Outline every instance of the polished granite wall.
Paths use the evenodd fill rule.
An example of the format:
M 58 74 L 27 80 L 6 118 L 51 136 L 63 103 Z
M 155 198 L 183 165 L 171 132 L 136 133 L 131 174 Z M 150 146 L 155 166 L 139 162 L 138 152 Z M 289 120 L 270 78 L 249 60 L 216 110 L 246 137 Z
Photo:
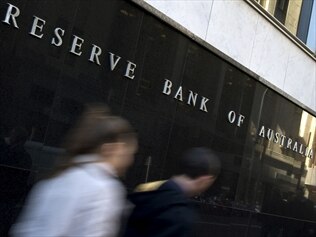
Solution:
M 222 160 L 223 170 L 215 185 L 203 195 L 193 198 L 201 215 L 201 220 L 197 225 L 197 236 L 230 236 L 234 232 L 238 236 L 277 236 L 281 233 L 285 236 L 305 236 L 315 230 L 315 222 L 313 165 L 315 157 L 316 138 L 315 134 L 316 118 L 223 59 L 199 45 L 135 5 L 128 1 L 96 1 L 92 4 L 86 1 L 9 1 L 0 1 L 0 110 L 0 156 L 0 180 L 1 190 L 0 205 L 1 237 L 5 234 L 23 206 L 24 198 L 35 183 L 51 172 L 58 163 L 63 150 L 60 145 L 63 137 L 79 115 L 84 105 L 91 102 L 103 102 L 109 105 L 114 113 L 129 119 L 138 132 L 140 146 L 133 166 L 124 181 L 129 190 L 146 179 L 147 168 L 149 172 L 148 181 L 169 178 L 177 166 L 177 159 L 186 148 L 197 146 L 205 146 L 214 150 Z M 16 27 L 12 17 L 6 20 L 7 10 L 11 5 L 13 15 L 20 11 L 16 19 Z M 195 104 L 190 97 L 190 92 L 198 94 Z M 8 146 L 8 141 L 17 137 L 16 142 Z M 146 166 L 149 155 L 152 159 L 150 166 Z M 279 134 L 279 139 L 269 136 Z M 285 141 L 281 144 L 281 134 Z M 293 143 L 288 145 L 289 138 Z

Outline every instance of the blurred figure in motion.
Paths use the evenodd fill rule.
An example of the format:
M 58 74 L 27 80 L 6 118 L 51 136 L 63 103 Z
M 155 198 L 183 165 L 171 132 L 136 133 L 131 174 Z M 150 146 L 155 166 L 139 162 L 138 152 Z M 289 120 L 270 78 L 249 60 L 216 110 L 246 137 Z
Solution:
M 128 122 L 122 118 L 110 115 L 106 107 L 99 105 L 88 108 L 76 125 L 70 132 L 65 143 L 66 155 L 61 166 L 50 179 L 43 181 L 36 185 L 27 201 L 26 208 L 18 221 L 11 230 L 13 236 L 33 237 L 40 236 L 62 237 L 67 236 L 93 236 L 112 237 L 117 235 L 125 202 L 125 191 L 118 177 L 124 174 L 133 161 L 137 146 L 136 134 Z
M 209 150 L 205 148 L 193 148 L 185 153 L 179 163 L 179 169 L 176 175 L 167 181 L 160 181 L 139 185 L 136 189 L 135 193 L 131 194 L 130 199 L 135 207 L 128 221 L 126 230 L 125 237 L 188 237 L 192 235 L 192 228 L 195 221 L 195 215 L 190 204 L 189 198 L 206 190 L 213 184 L 220 172 L 221 167 L 221 163 L 217 156 Z

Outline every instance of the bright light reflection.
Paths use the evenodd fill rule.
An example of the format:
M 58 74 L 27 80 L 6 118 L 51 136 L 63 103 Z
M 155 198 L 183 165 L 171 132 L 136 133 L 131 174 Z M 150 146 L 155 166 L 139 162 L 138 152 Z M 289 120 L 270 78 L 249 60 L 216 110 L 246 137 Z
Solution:
M 304 137 L 307 124 L 308 113 L 304 111 L 302 113 L 300 127 L 299 131 L 299 135 L 300 137 Z

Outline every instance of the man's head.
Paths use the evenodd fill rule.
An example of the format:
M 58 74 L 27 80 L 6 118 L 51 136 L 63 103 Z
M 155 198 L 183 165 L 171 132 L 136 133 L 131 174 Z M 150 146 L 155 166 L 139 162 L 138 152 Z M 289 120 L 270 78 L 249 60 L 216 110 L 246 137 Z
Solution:
M 192 196 L 200 193 L 206 190 L 213 184 L 220 172 L 221 168 L 221 163 L 218 157 L 210 150 L 206 148 L 193 148 L 184 153 L 184 154 L 181 158 L 179 163 L 177 175 L 174 177 L 181 182 L 182 187 L 188 195 Z

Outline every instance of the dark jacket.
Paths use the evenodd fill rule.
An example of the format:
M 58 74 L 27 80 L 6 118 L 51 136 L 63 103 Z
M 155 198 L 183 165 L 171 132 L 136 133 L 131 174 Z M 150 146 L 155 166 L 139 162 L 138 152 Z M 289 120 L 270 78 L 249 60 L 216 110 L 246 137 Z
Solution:
M 179 186 L 171 180 L 167 181 L 157 182 L 141 185 L 136 192 L 130 195 L 129 199 L 135 206 L 135 207 L 127 223 L 125 237 L 187 237 L 191 236 L 193 222 L 195 221 L 195 215 L 193 211 L 189 200 Z

